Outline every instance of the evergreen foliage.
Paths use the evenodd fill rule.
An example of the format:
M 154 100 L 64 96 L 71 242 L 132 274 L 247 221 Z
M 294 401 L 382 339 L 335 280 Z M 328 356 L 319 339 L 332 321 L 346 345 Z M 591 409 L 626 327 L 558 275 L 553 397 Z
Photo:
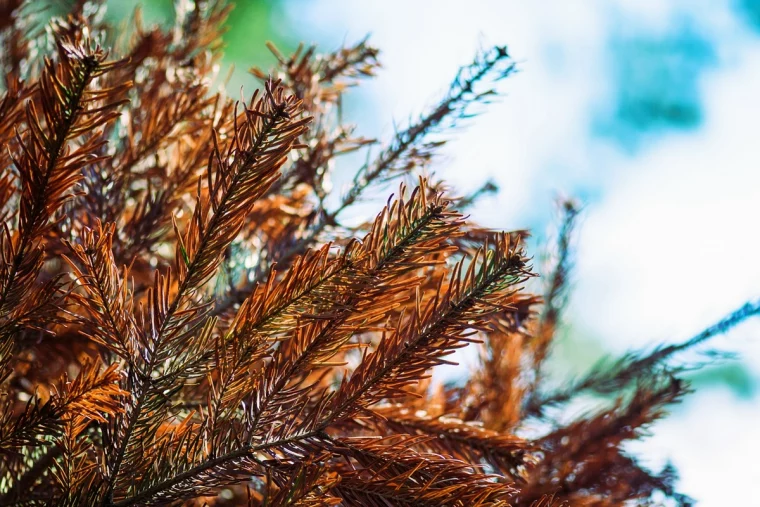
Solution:
M 345 90 L 377 72 L 379 52 L 366 41 L 323 55 L 303 46 L 288 58 L 272 47 L 279 64 L 272 71 L 250 70 L 263 84 L 247 101 L 236 101 L 217 91 L 222 29 L 230 8 L 218 1 L 180 2 L 174 29 L 145 28 L 137 15 L 129 31 L 105 25 L 99 2 L 73 1 L 69 13 L 44 26 L 30 1 L 1 0 L 2 90 L 0 101 L 0 491 L 1 505 L 296 505 L 606 506 L 653 502 L 656 494 L 688 504 L 673 488 L 674 470 L 651 473 L 623 450 L 688 390 L 666 359 L 759 312 L 752 304 L 687 343 L 629 356 L 559 390 L 547 385 L 542 370 L 561 319 L 570 267 L 570 237 L 578 211 L 567 202 L 554 267 L 543 298 L 528 293 L 526 283 L 534 274 L 524 250 L 525 231 L 502 233 L 486 230 L 459 213 L 483 192 L 459 198 L 433 177 L 421 177 L 441 144 L 440 135 L 494 96 L 494 83 L 516 70 L 505 47 L 485 50 L 459 72 L 443 99 L 376 151 L 340 119 L 340 100 Z M 433 386 L 430 372 L 462 347 L 479 347 L 480 365 L 463 386 Z M 328 209 L 329 173 L 337 156 L 369 149 L 368 159 L 334 209 Z M 381 190 L 393 179 L 401 186 L 374 219 L 352 228 L 340 221 L 370 189 Z M 546 414 L 587 392 L 604 393 L 614 400 L 565 425 Z

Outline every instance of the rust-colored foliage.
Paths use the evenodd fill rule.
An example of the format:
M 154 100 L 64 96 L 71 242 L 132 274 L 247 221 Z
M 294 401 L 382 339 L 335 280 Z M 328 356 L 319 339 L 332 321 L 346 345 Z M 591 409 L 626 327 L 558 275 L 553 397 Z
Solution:
M 149 505 L 486 505 L 543 506 L 648 503 L 655 491 L 687 504 L 673 489 L 673 472 L 648 472 L 621 449 L 687 391 L 663 360 L 759 311 L 750 305 L 686 343 L 628 357 L 558 391 L 548 388 L 541 372 L 560 321 L 569 266 L 569 241 L 576 210 L 568 203 L 554 271 L 549 274 L 545 299 L 526 292 L 526 280 L 535 276 L 524 251 L 525 232 L 499 233 L 483 229 L 458 212 L 494 186 L 490 183 L 469 197 L 456 198 L 440 183 L 414 177 L 441 145 L 440 134 L 494 95 L 493 83 L 515 70 L 506 48 L 487 49 L 459 73 L 439 103 L 370 156 L 334 209 L 328 209 L 329 173 L 336 157 L 374 144 L 340 122 L 339 102 L 346 89 L 378 71 L 378 52 L 365 41 L 324 56 L 302 47 L 289 58 L 272 49 L 279 63 L 271 72 L 251 69 L 263 86 L 246 101 L 235 101 L 212 89 L 228 7 L 218 1 L 183 3 L 173 31 L 142 27 L 138 14 L 127 38 L 101 22 L 97 2 L 75 2 L 69 15 L 38 31 L 32 2 L 1 0 L 2 84 L 0 110 L 0 505 Z M 435 386 L 430 372 L 462 347 L 479 347 L 481 365 L 462 386 Z M 406 180 L 373 220 L 349 229 L 341 221 L 368 190 L 395 179 Z M 546 412 L 585 391 L 612 395 L 613 401 L 568 424 L 558 424 Z

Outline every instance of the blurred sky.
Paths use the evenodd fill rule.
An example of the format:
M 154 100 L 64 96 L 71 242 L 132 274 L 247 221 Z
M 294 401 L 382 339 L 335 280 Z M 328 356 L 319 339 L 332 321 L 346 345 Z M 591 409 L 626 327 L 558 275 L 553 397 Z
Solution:
M 503 98 L 458 132 L 436 165 L 436 172 L 463 193 L 473 190 L 492 176 L 502 191 L 471 210 L 474 219 L 489 226 L 506 229 L 531 227 L 539 249 L 545 246 L 546 231 L 555 215 L 553 201 L 559 193 L 576 197 L 586 204 L 577 245 L 577 267 L 567 325 L 572 338 L 557 354 L 588 364 L 604 351 L 618 354 L 630 349 L 686 339 L 747 301 L 760 298 L 760 240 L 756 223 L 760 199 L 760 0 L 607 0 L 522 2 L 515 0 L 451 0 L 359 2 L 347 0 L 292 0 L 278 3 L 255 1 L 243 3 L 233 16 L 228 43 L 239 74 L 258 58 L 265 39 L 274 38 L 291 47 L 300 39 L 329 50 L 371 34 L 371 42 L 381 48 L 382 73 L 348 97 L 346 116 L 359 124 L 359 134 L 389 140 L 394 126 L 421 112 L 443 92 L 459 66 L 470 61 L 477 47 L 506 43 L 521 72 L 502 83 Z M 634 446 L 656 470 L 669 458 L 681 473 L 680 489 L 704 506 L 752 505 L 752 486 L 759 481 L 760 403 L 755 393 L 760 375 L 760 319 L 756 319 L 711 342 L 714 348 L 736 352 L 742 360 L 702 372 L 696 390 L 673 415 L 653 428 L 653 437 Z M 339 165 L 336 185 L 345 185 L 356 166 L 356 160 Z

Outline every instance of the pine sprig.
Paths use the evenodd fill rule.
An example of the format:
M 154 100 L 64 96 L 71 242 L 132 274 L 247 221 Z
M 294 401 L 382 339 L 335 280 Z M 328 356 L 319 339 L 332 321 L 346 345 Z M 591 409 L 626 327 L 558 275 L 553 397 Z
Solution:
M 60 32 L 69 31 L 70 37 L 61 36 L 58 40 L 57 62 L 47 59 L 34 96 L 26 103 L 24 132 L 16 128 L 15 141 L 19 150 L 11 156 L 18 175 L 19 185 L 17 229 L 12 233 L 6 229 L 0 244 L 4 261 L 0 267 L 0 331 L 3 341 L 9 341 L 15 329 L 27 321 L 42 317 L 44 312 L 53 313 L 51 293 L 57 290 L 55 285 L 45 284 L 45 295 L 34 289 L 44 258 L 40 239 L 49 223 L 54 212 L 72 197 L 71 188 L 81 177 L 81 168 L 95 159 L 100 143 L 95 137 L 86 138 L 72 151 L 71 142 L 86 135 L 114 119 L 118 114 L 115 110 L 121 103 L 112 100 L 121 90 L 129 87 L 131 83 L 122 83 L 111 89 L 90 88 L 90 84 L 99 77 L 119 67 L 123 62 L 105 62 L 106 53 L 78 33 L 74 25 L 68 27 L 62 24 Z M 0 367 L 10 359 L 7 353 L 0 357 Z
M 275 84 L 268 84 L 263 97 L 254 96 L 240 119 L 235 113 L 235 134 L 227 145 L 220 147 L 214 137 L 214 150 L 209 160 L 207 193 L 198 195 L 195 211 L 184 235 L 178 234 L 176 266 L 180 275 L 175 295 L 170 297 L 171 279 L 158 274 L 148 295 L 148 313 L 141 324 L 143 336 L 144 363 L 131 369 L 129 382 L 134 398 L 134 403 L 123 419 L 113 437 L 115 451 L 107 475 L 107 496 L 111 496 L 120 477 L 128 476 L 146 466 L 141 451 L 134 443 L 154 440 L 159 423 L 167 416 L 165 412 L 168 386 L 192 374 L 183 360 L 203 353 L 212 344 L 211 335 L 215 321 L 206 319 L 209 307 L 206 303 L 197 304 L 192 297 L 216 272 L 223 252 L 239 231 L 246 211 L 276 178 L 277 172 L 309 118 L 299 119 L 298 102 L 291 97 L 285 98 Z M 157 367 L 168 362 L 161 373 L 155 381 L 152 376 Z M 121 469 L 126 460 L 128 466 L 126 471 Z
M 341 388 L 335 406 L 335 415 L 341 418 L 350 407 L 362 408 L 383 400 L 405 395 L 407 386 L 425 377 L 427 371 L 434 366 L 448 362 L 442 358 L 473 341 L 470 337 L 475 330 L 487 330 L 487 317 L 500 310 L 509 310 L 517 292 L 516 287 L 529 273 L 525 268 L 525 260 L 507 236 L 503 234 L 493 250 L 484 247 L 472 261 L 462 276 L 466 260 L 460 261 L 453 271 L 447 287 L 441 287 L 433 300 L 424 305 L 419 300 L 416 310 L 395 330 L 381 341 L 377 350 L 364 357 L 352 376 Z
M 506 502 L 512 492 L 509 486 L 495 482 L 491 476 L 479 473 L 469 463 L 452 459 L 440 459 L 438 455 L 420 454 L 410 449 L 422 439 L 418 437 L 409 437 L 398 442 L 358 438 L 340 442 L 336 450 L 348 462 L 341 471 L 342 479 L 334 490 L 348 505 L 382 506 L 386 505 L 423 506 L 445 505 L 462 506 L 508 505 Z
M 372 412 L 378 416 L 371 422 L 380 434 L 386 431 L 390 433 L 416 435 L 429 438 L 421 443 L 423 448 L 441 454 L 448 455 L 469 463 L 485 463 L 489 465 L 502 476 L 521 483 L 528 474 L 528 470 L 536 460 L 529 452 L 536 450 L 528 442 L 515 436 L 486 429 L 477 423 L 468 423 L 452 417 L 431 417 L 427 414 L 414 412 L 401 406 L 388 405 L 374 408 Z
M 126 270 L 120 272 L 113 255 L 113 243 L 115 232 L 115 224 L 104 226 L 98 223 L 94 230 L 86 229 L 81 231 L 81 244 L 68 244 L 75 261 L 66 257 L 79 284 L 84 289 L 84 293 L 73 292 L 70 297 L 89 314 L 89 318 L 82 321 L 83 333 L 132 365 L 136 359 L 137 324 L 134 319 L 133 296 L 128 283 Z
M 418 122 L 411 124 L 407 129 L 397 133 L 392 143 L 376 157 L 374 161 L 358 171 L 350 190 L 343 198 L 340 205 L 329 215 L 334 218 L 358 199 L 363 191 L 373 182 L 385 180 L 414 166 L 414 160 L 419 159 L 425 160 L 431 156 L 432 150 L 441 144 L 440 142 L 425 142 L 426 138 L 436 131 L 446 120 L 450 121 L 452 125 L 458 120 L 469 116 L 472 105 L 486 101 L 496 93 L 493 89 L 477 90 L 476 86 L 490 75 L 500 79 L 509 76 L 516 68 L 505 47 L 496 47 L 478 55 L 471 65 L 462 67 L 451 84 L 447 94 L 434 109 L 422 116 Z
M 338 207 L 330 212 L 323 212 L 315 225 L 310 228 L 306 236 L 294 247 L 282 253 L 278 259 L 279 262 L 289 262 L 292 257 L 302 252 L 318 239 L 322 232 L 329 226 L 338 225 L 338 215 L 356 203 L 367 188 L 376 183 L 386 182 L 400 175 L 408 174 L 416 168 L 424 165 L 444 142 L 440 140 L 428 140 L 448 123 L 450 128 L 455 126 L 458 120 L 470 117 L 472 106 L 481 103 L 487 103 L 496 93 L 493 88 L 479 89 L 480 83 L 490 77 L 496 80 L 502 79 L 514 72 L 516 66 L 509 56 L 505 47 L 496 47 L 477 55 L 473 63 L 460 69 L 450 86 L 447 94 L 436 106 L 405 130 L 397 132 L 392 142 L 369 163 L 363 166 L 357 171 L 350 189 L 343 197 Z
M 73 381 L 58 386 L 58 392 L 45 401 L 37 397 L 31 399 L 20 416 L 14 418 L 12 409 L 7 403 L 0 419 L 0 453 L 7 454 L 20 452 L 23 447 L 43 445 L 48 442 L 42 436 L 49 437 L 60 433 L 63 423 L 73 418 L 77 420 L 76 429 L 83 430 L 82 421 L 105 421 L 106 415 L 114 415 L 122 409 L 119 398 L 126 393 L 118 388 L 118 375 L 115 364 L 101 372 L 99 363 L 90 363 L 82 368 L 78 376 Z
M 442 181 L 422 178 L 411 193 L 404 184 L 376 216 L 357 216 L 351 228 L 340 222 L 371 187 L 426 170 L 449 130 L 497 94 L 495 82 L 514 73 L 515 65 L 503 46 L 484 51 L 460 73 L 435 107 L 401 131 L 354 175 L 354 186 L 342 196 L 331 195 L 330 172 L 338 156 L 372 144 L 343 121 L 340 105 L 347 90 L 380 71 L 379 52 L 365 40 L 321 56 L 315 47 L 301 46 L 288 58 L 271 46 L 278 64 L 271 74 L 252 69 L 264 86 L 245 105 L 211 91 L 221 58 L 222 35 L 230 7 L 223 1 L 178 2 L 173 29 L 143 26 L 139 14 L 119 33 L 104 20 L 105 2 L 73 2 L 65 21 L 54 17 L 49 30 L 40 30 L 43 17 L 30 2 L 0 2 L 0 63 L 4 86 L 0 101 L 0 505 L 140 506 L 149 505 L 349 506 L 354 505 L 546 506 L 647 504 L 658 495 L 687 506 L 690 500 L 677 492 L 675 470 L 650 471 L 624 450 L 688 391 L 674 357 L 758 313 L 758 304 L 750 303 L 688 341 L 632 353 L 558 389 L 548 386 L 541 371 L 563 321 L 577 208 L 567 207 L 544 300 L 524 290 L 532 273 L 524 249 L 526 231 L 503 233 L 480 227 L 459 212 L 495 188 L 489 183 L 462 199 Z M 482 359 L 461 383 L 441 384 L 434 375 L 436 366 L 456 364 L 458 349 L 479 343 Z M 618 400 L 595 399 L 587 415 L 561 425 L 543 412 L 590 391 Z M 327 212 L 331 196 L 338 206 Z
M 642 381 L 628 401 L 619 400 L 614 407 L 556 430 L 542 438 L 539 443 L 546 457 L 529 479 L 529 483 L 520 494 L 517 505 L 527 505 L 539 499 L 541 492 L 547 483 L 566 484 L 562 489 L 566 491 L 589 487 L 609 495 L 610 500 L 621 502 L 624 498 L 637 498 L 624 490 L 620 498 L 616 498 L 614 489 L 606 490 L 607 485 L 593 483 L 599 480 L 599 467 L 601 463 L 613 463 L 619 459 L 620 445 L 623 441 L 638 437 L 645 428 L 664 415 L 663 407 L 679 401 L 688 390 L 679 379 L 671 378 L 661 381 Z M 565 462 L 578 463 L 573 469 L 556 466 Z M 576 498 L 570 493 L 566 498 L 570 502 Z
M 306 313 L 317 321 L 301 329 L 275 352 L 270 367 L 262 371 L 262 381 L 266 387 L 258 389 L 258 398 L 254 403 L 256 410 L 255 423 L 261 422 L 262 414 L 269 413 L 278 417 L 298 400 L 302 384 L 297 379 L 314 374 L 314 369 L 335 366 L 329 361 L 340 352 L 351 336 L 370 329 L 390 311 L 398 297 L 414 289 L 416 278 L 403 278 L 407 272 L 424 268 L 430 265 L 432 254 L 446 249 L 446 240 L 457 235 L 461 220 L 460 216 L 447 210 L 439 195 L 428 204 L 424 180 L 413 193 L 408 203 L 403 200 L 404 190 L 402 186 L 399 199 L 388 206 L 378 215 L 370 231 L 360 244 L 354 243 L 342 257 L 348 268 L 330 289 L 332 293 L 331 306 L 314 308 L 315 313 Z M 291 386 L 283 393 L 286 384 Z
M 760 302 L 747 302 L 739 308 L 686 341 L 656 348 L 648 352 L 643 351 L 631 352 L 609 365 L 602 361 L 592 367 L 589 373 L 566 388 L 546 393 L 538 393 L 527 400 L 526 412 L 530 415 L 542 415 L 546 408 L 559 405 L 570 400 L 580 393 L 592 391 L 599 394 L 608 395 L 620 391 L 637 382 L 662 372 L 672 375 L 674 368 L 667 364 L 667 360 L 680 352 L 694 348 L 717 335 L 725 333 L 746 320 L 760 313 Z

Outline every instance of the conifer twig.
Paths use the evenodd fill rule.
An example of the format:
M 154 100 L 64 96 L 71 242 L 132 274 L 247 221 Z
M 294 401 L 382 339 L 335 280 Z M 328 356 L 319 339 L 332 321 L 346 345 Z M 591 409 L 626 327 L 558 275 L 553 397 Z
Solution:
M 760 314 L 760 301 L 756 302 L 748 302 L 719 321 L 686 341 L 666 346 L 658 347 L 649 353 L 631 352 L 611 366 L 598 364 L 581 380 L 574 383 L 568 388 L 529 399 L 526 409 L 529 414 L 535 416 L 541 415 L 546 407 L 563 403 L 580 393 L 586 391 L 592 391 L 602 394 L 612 393 L 631 383 L 644 378 L 652 374 L 654 369 L 675 354 L 693 348 L 717 335 L 724 334 L 747 319 Z
M 108 2 L 74 2 L 44 30 L 32 2 L 0 1 L 0 146 L 0 504 L 116 506 L 208 504 L 286 506 L 530 506 L 647 503 L 659 495 L 687 506 L 689 500 L 674 489 L 675 470 L 649 471 L 623 450 L 689 390 L 668 359 L 760 312 L 760 304 L 750 304 L 686 342 L 626 356 L 610 369 L 596 368 L 588 377 L 555 392 L 547 391 L 540 368 L 555 336 L 568 287 L 569 241 L 577 210 L 568 206 L 557 249 L 559 259 L 543 300 L 523 290 L 532 275 L 524 249 L 527 232 L 500 233 L 477 225 L 457 212 L 494 187 L 489 184 L 462 199 L 442 181 L 421 180 L 411 193 L 403 185 L 374 218 L 349 228 L 337 221 L 372 188 L 429 163 L 449 130 L 496 94 L 491 83 L 514 72 L 515 65 L 502 46 L 483 52 L 461 72 L 438 105 L 403 129 L 354 176 L 355 187 L 342 196 L 332 195 L 329 172 L 339 156 L 373 143 L 344 121 L 341 103 L 346 90 L 379 71 L 378 51 L 366 39 L 325 55 L 303 44 L 287 58 L 270 45 L 278 63 L 272 77 L 252 68 L 264 87 L 244 104 L 210 92 L 220 63 L 224 22 L 231 7 L 222 0 L 178 1 L 174 26 L 144 29 L 139 15 L 116 30 L 104 15 Z M 438 366 L 455 364 L 450 355 L 472 343 L 482 343 L 482 359 L 463 384 L 440 383 L 432 374 Z M 618 401 L 598 400 L 589 414 L 562 425 L 541 413 L 545 406 L 594 390 Z M 109 53 L 126 56 L 111 62 L 95 40 L 113 45 Z M 334 196 L 339 204 L 330 212 L 324 206 Z

